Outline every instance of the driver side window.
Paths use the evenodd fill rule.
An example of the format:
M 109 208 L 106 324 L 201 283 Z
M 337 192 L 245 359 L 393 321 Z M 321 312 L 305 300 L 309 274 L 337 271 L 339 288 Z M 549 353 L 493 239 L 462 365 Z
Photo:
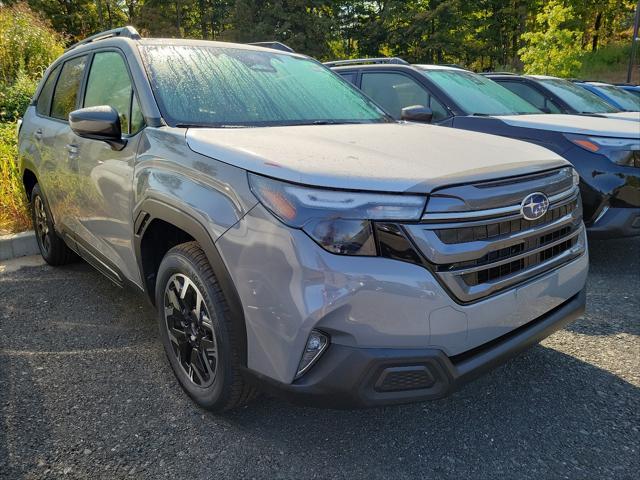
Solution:
M 138 102 L 134 92 L 127 68 L 121 55 L 116 52 L 107 51 L 96 53 L 91 64 L 84 101 L 84 107 L 108 105 L 114 108 L 119 114 L 123 134 L 135 134 L 144 126 Z
M 501 85 L 541 110 L 548 109 L 550 113 L 562 113 L 560 109 L 556 106 L 554 102 L 548 99 L 534 88 L 521 82 L 511 82 L 508 81 L 504 82 L 500 82 Z
M 415 105 L 420 105 L 431 108 L 433 112 L 433 123 L 442 120 L 449 116 L 446 108 L 418 83 L 410 77 L 402 74 L 387 72 L 364 72 L 362 76 L 362 90 L 370 97 L 380 105 L 395 119 L 400 119 L 402 108 Z

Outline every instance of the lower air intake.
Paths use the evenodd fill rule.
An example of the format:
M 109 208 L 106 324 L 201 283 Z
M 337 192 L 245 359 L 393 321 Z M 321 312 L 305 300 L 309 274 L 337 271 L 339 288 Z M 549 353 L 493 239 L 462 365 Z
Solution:
M 391 367 L 384 369 L 375 385 L 375 390 L 381 392 L 386 392 L 412 390 L 424 389 L 429 388 L 434 385 L 435 380 L 431 374 L 425 366 L 405 366 L 401 367 Z

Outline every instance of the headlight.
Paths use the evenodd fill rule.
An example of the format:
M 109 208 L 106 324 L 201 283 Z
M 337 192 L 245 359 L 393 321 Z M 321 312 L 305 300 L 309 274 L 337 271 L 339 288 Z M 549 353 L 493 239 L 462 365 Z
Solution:
M 345 191 L 308 187 L 275 180 L 249 173 L 249 181 L 251 189 L 263 205 L 281 221 L 289 226 L 301 229 L 322 247 L 333 253 L 349 255 L 377 255 L 375 240 L 371 221 L 379 220 L 416 221 L 421 218 L 426 202 L 426 197 L 419 195 L 403 195 Z
M 640 168 L 640 139 L 617 138 L 607 137 L 599 137 L 580 135 L 574 135 L 566 134 L 565 137 L 574 144 L 588 151 L 606 156 L 611 161 L 619 165 Z

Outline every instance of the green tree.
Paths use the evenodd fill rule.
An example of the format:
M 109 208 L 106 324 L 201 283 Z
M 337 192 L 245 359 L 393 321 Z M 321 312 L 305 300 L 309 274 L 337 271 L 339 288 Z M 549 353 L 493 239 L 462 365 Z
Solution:
M 545 74 L 566 77 L 574 75 L 579 69 L 581 65 L 580 58 L 582 54 L 581 43 L 581 32 L 567 28 L 569 23 L 574 20 L 573 9 L 564 5 L 559 0 L 552 0 L 545 5 L 542 12 L 536 16 L 534 31 L 525 32 L 521 37 L 526 46 L 519 50 L 525 73 L 536 74 Z

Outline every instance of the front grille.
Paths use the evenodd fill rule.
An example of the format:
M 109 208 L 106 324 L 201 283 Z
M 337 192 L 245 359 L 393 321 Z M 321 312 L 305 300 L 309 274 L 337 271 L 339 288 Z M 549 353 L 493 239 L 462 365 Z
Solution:
M 405 225 L 404 229 L 426 261 L 426 265 L 436 274 L 439 279 L 461 303 L 472 302 L 515 286 L 535 276 L 565 264 L 583 253 L 585 249 L 585 238 L 580 197 L 577 187 L 564 185 L 564 190 L 555 193 L 550 198 L 550 206 L 545 215 L 534 221 L 526 220 L 520 212 L 520 204 L 500 204 L 491 199 L 492 189 L 483 187 L 492 209 L 445 213 L 426 214 L 423 223 L 416 225 Z M 455 192 L 460 199 L 465 190 L 461 187 L 455 187 Z M 497 185 L 495 195 L 499 197 L 502 186 Z M 530 190 L 522 193 L 521 199 L 526 197 Z M 534 182 L 533 187 L 542 190 L 543 185 L 537 186 Z M 526 188 L 533 186 L 530 180 Z
M 435 232 L 443 243 L 452 244 L 469 242 L 488 239 L 529 229 L 536 226 L 543 225 L 562 217 L 574 211 L 577 207 L 577 199 L 565 205 L 561 205 L 551 209 L 542 217 L 536 220 L 531 221 L 523 218 L 471 227 L 450 228 L 438 229 Z
M 484 283 L 492 282 L 534 266 L 559 255 L 575 246 L 578 237 L 573 237 L 557 244 L 549 248 L 513 261 L 467 274 L 462 276 L 463 281 L 469 286 L 473 286 Z M 570 229 L 566 227 L 553 233 L 553 236 L 565 234 Z M 512 247 L 509 249 L 517 253 L 524 250 L 523 246 L 518 244 L 517 248 Z M 544 245 L 543 239 L 549 235 L 540 238 L 540 245 Z

